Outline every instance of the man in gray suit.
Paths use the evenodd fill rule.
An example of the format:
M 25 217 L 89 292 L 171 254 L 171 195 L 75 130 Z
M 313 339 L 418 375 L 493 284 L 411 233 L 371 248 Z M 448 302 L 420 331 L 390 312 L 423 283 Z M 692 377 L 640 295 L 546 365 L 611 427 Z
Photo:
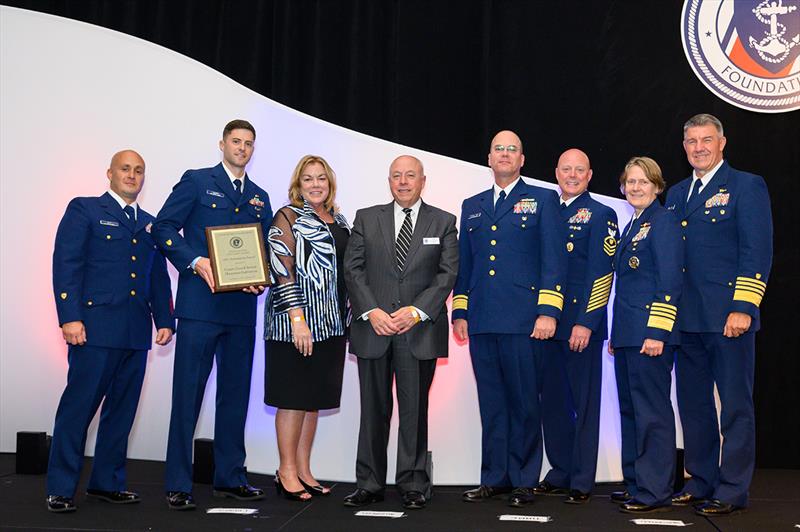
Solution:
M 361 417 L 356 468 L 357 490 L 343 499 L 346 506 L 359 506 L 383 500 L 386 480 L 388 440 L 393 403 L 392 380 L 396 380 L 399 415 L 398 447 L 396 485 L 402 494 L 404 508 L 421 510 L 427 502 L 425 493 L 430 493 L 431 480 L 426 472 L 428 393 L 435 371 L 437 358 L 447 356 L 449 331 L 446 300 L 454 285 L 458 267 L 458 248 L 455 216 L 422 202 L 420 195 L 426 180 L 422 164 L 417 158 L 405 154 L 392 161 L 388 179 L 394 202 L 357 211 L 344 262 L 344 273 L 354 317 L 350 333 L 350 351 L 358 357 L 361 405 Z

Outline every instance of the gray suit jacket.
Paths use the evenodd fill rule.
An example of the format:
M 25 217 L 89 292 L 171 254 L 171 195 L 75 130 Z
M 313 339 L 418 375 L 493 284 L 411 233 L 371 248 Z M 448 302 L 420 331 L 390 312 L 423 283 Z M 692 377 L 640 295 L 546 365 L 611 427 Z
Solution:
M 446 300 L 454 285 L 458 267 L 458 250 L 456 218 L 451 214 L 422 202 L 418 214 L 404 268 L 402 272 L 397 268 L 395 249 L 394 202 L 359 210 L 356 215 L 345 256 L 344 273 L 354 318 L 350 330 L 350 352 L 362 358 L 379 358 L 385 354 L 392 337 L 376 335 L 369 321 L 359 319 L 363 313 L 376 307 L 390 314 L 403 306 L 414 305 L 431 318 L 418 323 L 407 332 L 412 356 L 421 360 L 446 357 L 448 353 L 449 324 L 447 315 Z M 427 245 L 423 243 L 424 239 L 431 239 Z

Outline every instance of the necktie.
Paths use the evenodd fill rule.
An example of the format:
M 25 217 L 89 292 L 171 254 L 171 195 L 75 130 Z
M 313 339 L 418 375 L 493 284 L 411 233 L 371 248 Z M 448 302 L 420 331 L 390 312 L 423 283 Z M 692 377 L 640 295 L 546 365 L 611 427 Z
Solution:
M 506 197 L 506 192 L 504 191 L 500 191 L 499 195 L 494 207 L 495 215 L 497 215 L 501 208 L 503 204 Z
M 687 204 L 695 197 L 698 195 L 702 186 L 702 182 L 700 178 L 695 178 L 693 184 L 690 194 L 687 200 Z
M 240 179 L 234 179 L 233 182 L 234 188 L 236 193 L 236 197 L 237 199 L 241 196 L 241 192 L 242 180 Z
M 411 243 L 412 231 L 411 208 L 402 208 L 405 215 L 403 222 L 396 241 L 396 257 L 399 270 L 402 271 L 404 267 L 406 257 Z
M 129 221 L 130 221 L 129 225 L 131 228 L 135 227 L 136 217 L 134 208 L 130 205 L 126 205 L 123 209 L 123 210 L 128 217 Z

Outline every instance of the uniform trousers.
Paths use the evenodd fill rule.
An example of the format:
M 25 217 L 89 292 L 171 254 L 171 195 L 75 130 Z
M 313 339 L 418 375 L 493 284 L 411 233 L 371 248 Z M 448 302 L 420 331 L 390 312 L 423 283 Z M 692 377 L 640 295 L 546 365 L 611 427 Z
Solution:
M 144 377 L 147 358 L 147 350 L 113 349 L 86 345 L 80 346 L 70 345 L 68 351 L 69 368 L 66 387 L 60 400 L 56 415 L 49 459 L 47 479 L 47 494 L 73 498 L 79 480 L 84 454 L 88 427 L 100 404 L 104 399 L 98 430 L 92 470 L 87 488 L 108 491 L 122 491 L 127 488 L 125 465 L 129 434 L 134 421 Z
M 662 355 L 653 357 L 639 353 L 641 347 L 629 347 L 615 348 L 614 358 L 621 420 L 622 454 L 622 470 L 627 491 L 638 501 L 648 505 L 659 506 L 671 504 L 675 465 L 675 420 L 670 398 L 671 386 L 671 371 L 674 359 L 674 347 L 665 345 Z
M 541 341 L 530 338 L 528 334 L 470 334 L 470 351 L 477 387 L 482 429 L 482 450 L 481 485 L 496 487 L 534 487 L 539 481 L 542 462 L 542 445 L 536 363 L 537 353 L 541 348 Z
M 361 410 L 356 467 L 357 486 L 373 493 L 381 493 L 385 490 L 387 469 L 387 450 L 393 406 L 392 387 L 393 377 L 396 384 L 399 423 L 396 474 L 395 482 L 400 492 L 417 491 L 430 496 L 431 481 L 426 470 L 428 443 L 428 413 L 429 391 L 435 373 L 436 359 L 424 360 L 415 359 L 411 352 L 407 335 L 392 336 L 391 343 L 385 354 L 379 358 L 358 358 Z
M 255 332 L 254 326 L 236 326 L 181 318 L 178 323 L 173 376 L 172 402 L 166 463 L 166 491 L 192 492 L 192 450 L 193 438 L 208 378 L 216 359 L 216 403 L 214 433 L 214 487 L 236 487 L 247 483 L 244 465 L 245 457 L 244 431 L 249 401 Z
M 540 385 L 541 411 L 544 440 L 544 446 L 551 468 L 544 480 L 555 486 L 576 490 L 586 493 L 590 493 L 595 483 L 598 449 L 602 375 L 602 352 L 604 340 L 591 340 L 582 352 L 571 351 L 567 340 L 551 340 L 543 342 L 540 369 Z
M 753 394 L 755 351 L 755 333 L 747 333 L 737 338 L 728 338 L 719 333 L 682 333 L 676 360 L 676 385 L 679 410 L 684 434 L 685 466 L 692 477 L 684 489 L 697 497 L 717 499 L 736 506 L 747 506 L 748 492 L 754 469 L 755 455 L 755 420 Z M 718 423 L 714 394 L 715 382 L 720 397 L 721 411 Z M 720 430 L 723 436 L 721 465 L 720 460 Z

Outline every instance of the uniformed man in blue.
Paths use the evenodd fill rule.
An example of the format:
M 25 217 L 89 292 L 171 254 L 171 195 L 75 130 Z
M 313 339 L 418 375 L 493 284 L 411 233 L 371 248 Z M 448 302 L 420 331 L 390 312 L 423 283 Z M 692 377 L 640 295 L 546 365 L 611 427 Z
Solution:
M 111 503 L 123 504 L 140 502 L 139 494 L 127 490 L 125 464 L 129 434 L 135 417 L 144 376 L 148 350 L 151 346 L 153 321 L 157 329 L 155 343 L 166 346 L 171 340 L 174 328 L 170 283 L 164 258 L 156 249 L 151 232 L 153 217 L 138 206 L 137 199 L 145 180 L 145 164 L 139 153 L 125 149 L 113 156 L 107 174 L 110 184 L 109 191 L 99 197 L 78 197 L 70 202 L 58 228 L 53 257 L 53 283 L 59 323 L 68 346 L 69 367 L 66 385 L 56 415 L 47 476 L 47 508 L 54 512 L 70 512 L 76 509 L 73 497 L 80 477 L 88 426 L 103 401 L 91 476 L 88 483 L 87 496 Z
M 726 142 L 721 122 L 712 115 L 698 114 L 684 124 L 683 146 L 694 174 L 669 189 L 666 204 L 680 219 L 686 246 L 684 289 L 678 326 L 681 332 L 681 342 L 676 361 L 676 388 L 684 437 L 685 467 L 692 476 L 681 493 L 675 495 L 672 503 L 684 505 L 702 503 L 695 508 L 699 514 L 708 516 L 733 513 L 747 506 L 755 458 L 755 419 L 752 395 L 754 375 L 755 333 L 760 327 L 759 306 L 764 295 L 772 261 L 772 221 L 769 195 L 763 177 L 733 169 L 722 157 Z M 713 389 L 716 384 L 721 404 L 721 418 L 718 425 Z M 720 431 L 723 439 L 720 462 Z
M 460 220 L 459 271 L 454 291 L 452 316 L 455 336 L 463 341 L 468 338 L 477 387 L 482 427 L 481 486 L 463 493 L 464 501 L 474 502 L 509 493 L 508 504 L 517 508 L 534 502 L 533 488 L 538 484 L 542 460 L 541 428 L 536 365 L 536 355 L 543 342 L 553 336 L 564 305 L 563 285 L 566 279 L 566 256 L 558 210 L 558 198 L 555 192 L 527 184 L 519 177 L 524 161 L 522 142 L 512 131 L 501 131 L 492 139 L 488 159 L 495 180 L 493 188 L 463 201 Z
M 652 158 L 635 156 L 626 165 L 620 179 L 621 188 L 635 213 L 624 229 L 614 259 L 616 282 L 611 336 L 609 351 L 614 357 L 621 423 L 621 457 L 625 491 L 612 493 L 611 500 L 620 503 L 620 510 L 625 513 L 640 514 L 670 510 L 675 464 L 675 422 L 670 396 L 674 352 L 679 338 L 675 323 L 682 287 L 683 243 L 678 222 L 674 215 L 660 204 L 657 197 L 666 187 L 659 165 Z
M 190 510 L 196 507 L 192 494 L 192 442 L 207 380 L 216 356 L 217 382 L 214 440 L 214 496 L 253 501 L 264 497 L 263 490 L 248 485 L 244 465 L 245 457 L 244 430 L 249 401 L 255 330 L 257 297 L 265 288 L 261 286 L 250 287 L 238 292 L 215 293 L 214 277 L 207 254 L 206 227 L 261 222 L 263 234 L 267 235 L 273 216 L 267 193 L 251 180 L 245 170 L 254 150 L 255 130 L 249 122 L 235 119 L 226 125 L 219 145 L 223 161 L 212 168 L 186 171 L 159 212 L 153 231 L 158 245 L 180 274 L 175 312 L 178 322 L 178 336 L 174 361 L 172 406 L 166 463 L 166 486 L 168 507 L 175 510 Z
M 565 231 L 563 245 L 567 253 L 568 267 L 564 291 L 564 307 L 554 338 L 543 343 L 540 371 L 542 421 L 545 451 L 552 468 L 535 490 L 538 495 L 567 495 L 563 502 L 574 504 L 587 503 L 595 482 L 599 436 L 603 344 L 608 335 L 607 308 L 613 278 L 612 263 L 617 241 L 617 216 L 613 209 L 593 199 L 587 190 L 592 174 L 588 156 L 579 149 L 569 149 L 560 156 L 555 172 L 560 191 L 560 217 Z

